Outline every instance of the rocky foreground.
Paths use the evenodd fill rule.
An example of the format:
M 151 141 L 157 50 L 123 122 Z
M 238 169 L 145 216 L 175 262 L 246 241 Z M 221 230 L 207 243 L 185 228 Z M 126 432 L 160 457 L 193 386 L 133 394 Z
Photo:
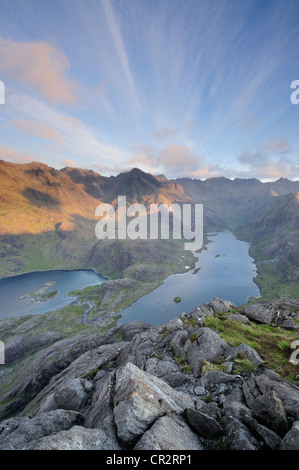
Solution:
M 227 450 L 299 450 L 299 387 L 281 377 L 265 366 L 264 360 L 254 348 L 244 343 L 234 346 L 225 341 L 214 329 L 206 326 L 209 319 L 222 316 L 233 325 L 242 325 L 243 330 L 254 324 L 261 324 L 296 332 L 298 327 L 299 301 L 278 302 L 274 305 L 248 306 L 239 312 L 230 301 L 214 299 L 188 314 L 183 314 L 159 328 L 140 322 L 117 326 L 107 332 L 86 337 L 74 337 L 60 340 L 58 335 L 47 333 L 42 337 L 29 340 L 29 336 L 15 337 L 6 343 L 7 358 L 13 364 L 21 347 L 24 354 L 34 347 L 40 350 L 26 371 L 26 377 L 17 378 L 14 391 L 8 391 L 0 398 L 10 404 L 4 410 L 2 416 L 11 416 L 0 423 L 0 450 L 7 450 L 123 450 Z M 13 367 L 3 374 L 13 373 Z

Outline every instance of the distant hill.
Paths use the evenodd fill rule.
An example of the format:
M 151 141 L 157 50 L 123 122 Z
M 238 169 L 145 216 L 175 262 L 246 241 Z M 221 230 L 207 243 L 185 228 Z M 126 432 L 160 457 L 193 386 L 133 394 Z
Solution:
M 299 191 L 299 181 L 291 181 L 285 178 L 281 178 L 277 181 L 264 183 L 255 178 L 245 179 L 237 178 L 233 180 L 222 177 L 217 178 L 211 178 L 204 181 L 187 178 L 180 178 L 177 180 L 185 191 L 186 195 L 194 201 L 203 203 L 205 208 L 210 210 L 224 222 L 228 228 L 236 227 L 254 217 L 274 201 L 276 197 Z
M 261 289 L 268 292 L 268 297 L 275 297 L 289 294 L 298 296 L 299 292 L 299 191 L 275 198 L 274 202 L 260 213 L 255 219 L 244 225 L 237 231 L 238 235 L 252 243 L 251 254 L 258 262 L 258 268 L 259 272 L 258 281 Z
M 39 162 L 16 164 L 0 160 L 0 277 L 36 270 L 60 268 L 72 269 L 79 268 L 93 268 L 109 277 L 123 276 L 127 268 L 141 262 L 146 266 L 159 266 L 159 281 L 172 272 L 182 269 L 181 261 L 186 254 L 185 264 L 190 265 L 194 259 L 191 253 L 182 252 L 182 244 L 160 240 L 153 242 L 125 240 L 109 240 L 99 241 L 95 236 L 95 209 L 102 201 L 116 206 L 118 196 L 126 196 L 127 204 L 140 203 L 144 204 L 201 203 L 204 207 L 204 231 L 229 229 L 253 244 L 252 251 L 254 257 L 263 263 L 272 258 L 285 265 L 279 269 L 284 273 L 284 282 L 297 282 L 298 252 L 298 205 L 299 181 L 293 181 L 283 178 L 271 183 L 263 183 L 256 179 L 245 179 L 211 178 L 203 181 L 189 178 L 167 179 L 164 175 L 155 176 L 136 168 L 118 175 L 107 177 L 90 170 L 69 167 L 57 170 Z M 270 265 L 260 265 L 259 278 L 265 270 L 270 271 Z M 272 264 L 272 272 L 276 264 Z

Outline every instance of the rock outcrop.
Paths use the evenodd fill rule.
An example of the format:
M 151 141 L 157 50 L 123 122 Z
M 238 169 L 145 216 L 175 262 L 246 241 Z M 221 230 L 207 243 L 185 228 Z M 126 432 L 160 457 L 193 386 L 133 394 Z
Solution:
M 8 404 L 2 411 L 5 418 L 0 424 L 0 450 L 55 450 L 214 450 L 218 449 L 241 450 L 299 450 L 299 387 L 278 375 L 265 366 L 264 360 L 253 347 L 243 343 L 232 345 L 224 339 L 213 329 L 205 325 L 208 319 L 224 316 L 227 325 L 240 325 L 246 329 L 256 321 L 256 325 L 277 323 L 278 313 L 288 309 L 288 315 L 295 323 L 298 318 L 298 301 L 288 305 L 271 305 L 260 308 L 244 308 L 237 312 L 232 303 L 214 299 L 209 303 L 170 321 L 164 326 L 155 327 L 141 322 L 117 326 L 106 333 L 87 337 L 80 335 L 64 340 L 49 334 L 26 343 L 23 354 L 28 354 L 31 344 L 38 348 L 25 372 L 2 398 L 9 397 Z M 22 331 L 21 336 L 10 339 L 10 359 L 19 357 L 20 351 L 15 347 L 22 342 L 26 332 Z M 9 402 L 19 394 L 20 390 L 27 394 L 27 400 L 17 400 L 13 409 Z M 14 370 L 11 362 L 0 378 L 4 381 Z M 42 383 L 33 380 L 39 368 L 44 368 Z M 62 348 L 58 354 L 55 345 Z M 231 319 L 233 315 L 242 317 Z

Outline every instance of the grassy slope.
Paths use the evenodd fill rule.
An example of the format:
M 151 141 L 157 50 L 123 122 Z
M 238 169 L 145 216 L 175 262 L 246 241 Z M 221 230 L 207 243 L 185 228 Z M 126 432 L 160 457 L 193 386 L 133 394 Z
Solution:
M 230 314 L 220 313 L 217 315 L 209 317 L 205 320 L 205 326 L 212 328 L 231 346 L 236 346 L 240 344 L 247 344 L 255 349 L 264 361 L 265 366 L 269 368 L 281 376 L 293 383 L 298 373 L 298 365 L 290 364 L 289 359 L 293 350 L 290 347 L 291 342 L 298 338 L 298 332 L 287 330 L 282 328 L 259 324 L 251 322 L 249 325 L 229 319 Z M 299 324 L 299 320 L 295 321 Z

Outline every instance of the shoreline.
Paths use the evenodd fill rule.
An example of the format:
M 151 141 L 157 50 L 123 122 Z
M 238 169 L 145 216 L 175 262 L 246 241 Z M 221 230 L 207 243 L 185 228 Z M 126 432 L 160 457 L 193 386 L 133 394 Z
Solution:
M 0 277 L 0 281 L 13 278 L 15 277 L 19 277 L 23 275 L 39 273 L 53 272 L 57 271 L 61 272 L 80 271 L 92 271 L 106 280 L 110 279 L 104 276 L 93 268 L 79 268 L 69 269 L 57 268 L 53 268 L 51 269 L 35 270 L 31 271 L 27 271 L 23 273 L 16 274 L 3 277 Z

